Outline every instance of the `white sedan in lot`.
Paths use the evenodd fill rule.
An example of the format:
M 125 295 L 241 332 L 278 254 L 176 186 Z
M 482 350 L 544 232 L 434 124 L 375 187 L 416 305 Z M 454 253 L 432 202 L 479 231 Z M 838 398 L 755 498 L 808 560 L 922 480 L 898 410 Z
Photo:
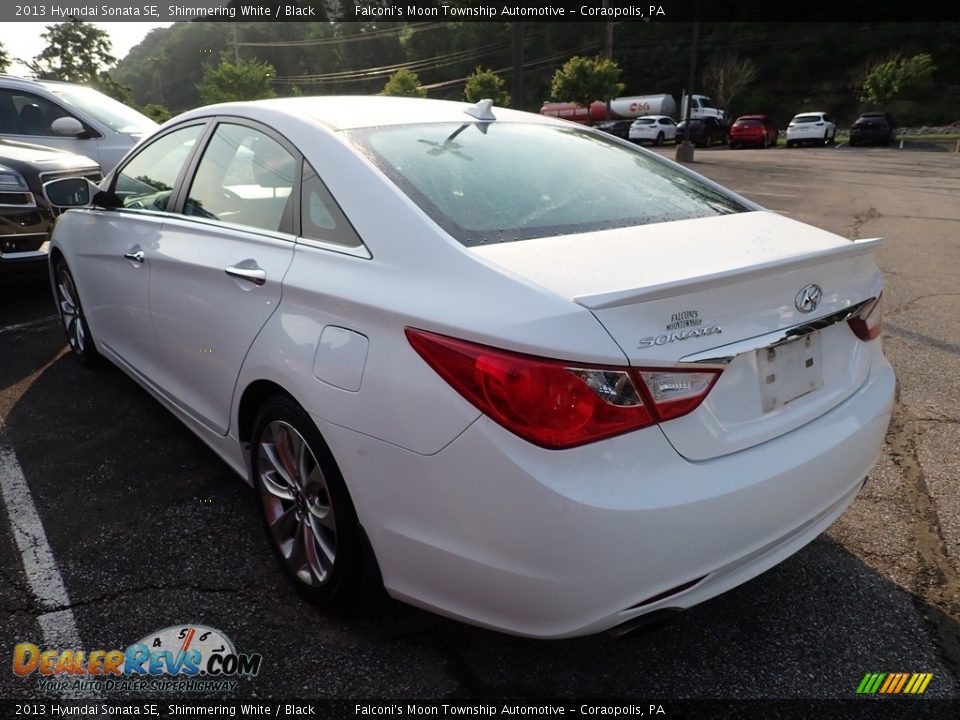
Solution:
M 95 188 L 78 178 L 47 184 L 50 201 L 68 207 L 51 238 L 51 273 L 56 299 L 73 353 L 85 364 L 104 356 L 139 382 L 256 489 L 269 539 L 288 575 L 305 596 L 324 604 L 345 603 L 374 568 L 391 596 L 467 622 L 527 636 L 557 638 L 621 628 L 704 601 L 769 569 L 814 539 L 852 502 L 880 451 L 891 410 L 895 377 L 880 348 L 882 277 L 874 259 L 878 240 L 849 240 L 774 214 L 673 163 L 597 131 L 549 118 L 490 106 L 400 98 L 325 97 L 271 100 L 204 107 L 170 120 Z M 571 182 L 570 168 L 590 168 L 590 182 Z
M 666 141 L 676 141 L 677 124 L 668 116 L 658 115 L 640 117 L 633 121 L 628 132 L 628 138 L 635 143 L 649 142 L 657 146 L 661 145 Z

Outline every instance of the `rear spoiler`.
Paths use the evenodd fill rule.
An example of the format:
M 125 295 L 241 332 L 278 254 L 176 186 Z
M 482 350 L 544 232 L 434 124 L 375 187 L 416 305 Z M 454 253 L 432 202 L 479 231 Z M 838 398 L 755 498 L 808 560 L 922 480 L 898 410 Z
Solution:
M 697 277 L 620 291 L 575 297 L 574 301 L 592 311 L 666 298 L 682 294 L 710 289 L 768 274 L 773 271 L 791 270 L 816 265 L 829 261 L 873 254 L 883 242 L 881 238 L 870 238 L 853 241 L 846 245 L 780 259 L 746 267 L 733 269 Z

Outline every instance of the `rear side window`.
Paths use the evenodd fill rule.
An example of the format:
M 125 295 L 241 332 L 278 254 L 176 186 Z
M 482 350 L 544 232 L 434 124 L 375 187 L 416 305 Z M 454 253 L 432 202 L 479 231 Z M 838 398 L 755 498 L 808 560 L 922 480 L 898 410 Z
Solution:
M 468 246 L 728 214 L 747 210 L 743 206 L 720 192 L 637 150 L 588 130 L 535 124 L 494 122 L 486 125 L 477 123 L 408 125 L 351 131 L 348 136 L 430 217 L 460 242 Z
M 362 242 L 321 179 L 309 164 L 304 161 L 301 188 L 301 216 L 302 236 L 308 238 L 350 247 L 360 247 Z
M 222 122 L 214 133 L 197 168 L 184 208 L 184 214 L 208 218 L 265 230 L 291 233 L 293 228 L 292 193 L 298 164 L 294 157 L 277 141 L 255 128 Z

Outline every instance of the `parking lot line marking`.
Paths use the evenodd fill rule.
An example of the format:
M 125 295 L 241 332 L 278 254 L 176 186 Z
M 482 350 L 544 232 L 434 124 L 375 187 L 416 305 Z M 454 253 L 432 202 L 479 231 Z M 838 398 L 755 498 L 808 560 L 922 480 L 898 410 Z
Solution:
M 54 314 L 34 320 L 28 322 L 20 323 L 0 328 L 0 334 L 8 333 L 40 326 L 59 320 L 59 315 Z
M 4 425 L 0 418 L 0 491 L 9 519 L 13 536 L 19 550 L 28 584 L 36 601 L 45 612 L 36 618 L 41 630 L 46 647 L 52 649 L 78 649 L 82 647 L 66 587 L 54 557 L 27 482 L 13 449 L 6 441 Z M 92 698 L 91 693 L 80 693 L 67 688 L 60 696 L 64 699 Z

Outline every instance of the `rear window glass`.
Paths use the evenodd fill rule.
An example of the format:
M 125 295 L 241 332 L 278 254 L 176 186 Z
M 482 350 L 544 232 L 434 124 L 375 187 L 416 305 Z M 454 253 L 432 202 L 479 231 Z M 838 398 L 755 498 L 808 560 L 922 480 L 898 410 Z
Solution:
M 798 116 L 794 118 L 794 123 L 812 123 L 816 122 L 821 121 L 821 116 L 817 115 L 804 115 L 802 116 Z
M 634 124 L 639 125 L 651 125 L 657 122 L 653 119 L 649 118 L 642 118 L 634 121 Z
M 734 124 L 741 127 L 748 126 L 757 126 L 762 125 L 762 121 L 755 119 L 743 119 L 741 120 L 737 120 Z
M 429 124 L 363 129 L 346 133 L 404 193 L 452 236 L 469 246 L 729 214 L 748 210 L 734 200 L 641 151 L 585 129 L 547 126 L 536 124 L 495 122 L 491 123 Z

